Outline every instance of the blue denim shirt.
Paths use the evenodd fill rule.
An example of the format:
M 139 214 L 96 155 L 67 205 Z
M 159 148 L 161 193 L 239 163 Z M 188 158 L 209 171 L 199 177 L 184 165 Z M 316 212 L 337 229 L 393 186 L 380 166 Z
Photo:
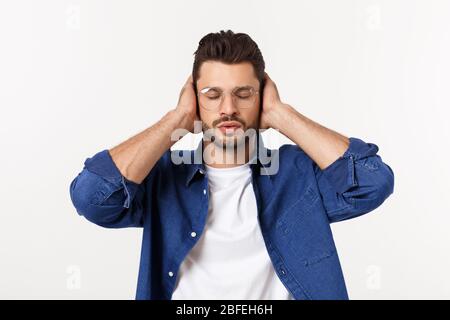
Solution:
M 258 157 L 256 163 L 251 163 L 253 184 L 258 210 L 258 219 L 265 244 L 276 274 L 295 299 L 348 299 L 345 283 L 330 227 L 331 223 L 353 218 L 369 212 L 380 206 L 393 191 L 394 175 L 390 167 L 382 161 L 376 145 L 351 136 L 349 147 L 342 156 L 322 171 L 298 145 L 283 145 L 277 150 L 267 150 L 262 143 L 258 148 L 271 155 L 278 151 L 279 169 L 275 175 L 260 174 L 270 163 L 263 164 Z M 208 211 L 208 181 L 203 163 L 191 164 L 173 164 L 170 150 L 166 151 L 141 184 L 133 183 L 122 176 L 106 149 L 85 160 L 83 169 L 70 185 L 71 199 L 78 213 L 97 225 L 108 228 L 143 227 L 142 247 L 136 299 L 171 299 L 180 265 L 198 240 L 204 229 Z M 201 142 L 195 151 L 181 151 L 182 156 L 196 157 L 202 149 Z

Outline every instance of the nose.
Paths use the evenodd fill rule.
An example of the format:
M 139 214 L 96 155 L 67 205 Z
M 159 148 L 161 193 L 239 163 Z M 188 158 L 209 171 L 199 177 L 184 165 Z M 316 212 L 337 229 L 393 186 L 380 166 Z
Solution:
M 221 104 L 219 108 L 219 111 L 221 116 L 226 115 L 230 115 L 237 114 L 239 113 L 239 109 L 237 108 L 233 99 L 231 95 L 226 93 Z

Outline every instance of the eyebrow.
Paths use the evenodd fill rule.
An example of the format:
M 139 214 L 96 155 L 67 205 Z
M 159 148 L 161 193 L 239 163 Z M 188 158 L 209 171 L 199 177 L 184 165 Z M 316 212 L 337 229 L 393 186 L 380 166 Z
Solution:
M 224 91 L 221 87 L 217 87 L 218 86 L 214 87 L 206 87 L 200 90 L 200 92 L 204 93 L 210 90 L 223 91 Z M 232 92 L 233 91 L 244 89 L 255 89 L 251 86 L 249 85 L 246 85 L 242 86 L 238 86 L 234 88 L 233 88 Z

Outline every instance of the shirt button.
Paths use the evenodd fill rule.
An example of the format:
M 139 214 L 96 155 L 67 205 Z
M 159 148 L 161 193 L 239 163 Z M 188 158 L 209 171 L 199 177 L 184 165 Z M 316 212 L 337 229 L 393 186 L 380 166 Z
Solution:
M 169 277 L 173 277 L 173 275 L 174 275 L 172 271 L 169 271 L 168 273 Z
M 196 232 L 191 232 L 191 237 L 194 237 L 192 238 L 196 237 L 197 233 L 196 235 Z
M 201 169 L 199 170 L 200 174 L 204 174 L 204 173 L 203 169 Z
M 206 189 L 203 189 L 203 194 L 206 195 Z

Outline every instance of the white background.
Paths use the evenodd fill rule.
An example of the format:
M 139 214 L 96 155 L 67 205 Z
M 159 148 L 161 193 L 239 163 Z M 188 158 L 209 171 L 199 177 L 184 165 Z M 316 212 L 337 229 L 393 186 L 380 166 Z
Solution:
M 282 1 L 125 1 L 0 0 L 0 198 L 0 298 L 113 299 L 133 299 L 135 295 L 142 229 L 107 230 L 93 225 L 77 215 L 69 199 L 69 184 L 82 168 L 84 160 L 99 151 L 111 147 L 152 124 L 176 104 L 180 89 L 191 71 L 194 52 L 202 35 L 224 29 L 248 33 L 259 45 L 266 61 L 267 71 L 277 84 L 283 100 L 314 120 L 344 134 L 378 144 L 383 159 L 395 171 L 395 192 L 382 207 L 363 217 L 332 225 L 351 299 L 450 299 L 450 210 L 448 190 L 450 79 L 450 1 L 376 0 Z M 269 146 L 287 142 L 276 135 L 269 135 Z

